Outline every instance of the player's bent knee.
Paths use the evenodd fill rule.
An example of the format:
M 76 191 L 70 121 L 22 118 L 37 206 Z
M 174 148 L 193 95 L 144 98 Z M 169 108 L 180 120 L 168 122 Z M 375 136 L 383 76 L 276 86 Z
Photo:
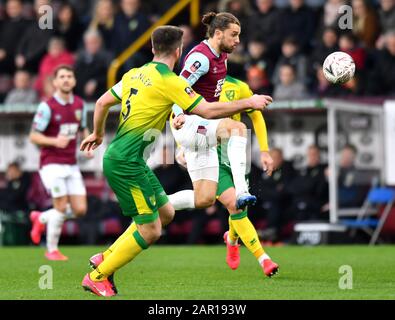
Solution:
M 207 208 L 211 206 L 215 203 L 215 197 L 205 196 L 203 196 L 196 199 L 195 200 L 195 206 L 198 210 L 199 209 Z
M 72 210 L 75 216 L 77 217 L 81 217 L 85 216 L 87 212 L 87 208 L 85 207 L 78 207 L 80 208 L 72 209 Z
M 237 135 L 241 136 L 245 135 L 245 132 L 247 128 L 245 124 L 241 122 L 232 120 L 232 121 L 229 127 L 228 126 L 229 133 L 232 137 L 232 135 Z
M 172 206 L 170 210 L 169 207 L 166 211 L 162 212 L 160 212 L 160 218 L 163 226 L 165 226 L 169 224 L 174 218 L 175 214 L 175 211 L 173 207 Z

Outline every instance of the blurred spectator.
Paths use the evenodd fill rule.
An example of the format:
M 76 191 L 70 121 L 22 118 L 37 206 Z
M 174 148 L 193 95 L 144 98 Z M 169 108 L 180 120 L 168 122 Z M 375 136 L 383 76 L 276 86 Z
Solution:
M 339 41 L 339 47 L 340 51 L 342 51 L 350 55 L 353 59 L 355 63 L 356 68 L 356 72 L 361 71 L 365 68 L 366 54 L 364 48 L 360 47 L 358 44 L 358 40 L 355 35 L 351 34 L 353 33 L 348 32 L 341 35 L 340 34 Z
M 309 60 L 309 74 L 314 74 L 317 68 L 321 68 L 324 61 L 327 56 L 333 52 L 338 51 L 338 36 L 335 28 L 327 27 L 323 32 L 321 40 L 316 46 L 313 50 Z
M 283 43 L 281 48 L 282 54 L 276 65 L 273 76 L 273 82 L 274 86 L 280 82 L 279 73 L 280 67 L 285 64 L 289 64 L 293 66 L 296 73 L 296 77 L 299 82 L 306 83 L 307 81 L 306 74 L 307 76 L 307 62 L 305 56 L 299 52 L 299 47 L 297 41 L 293 38 L 287 38 Z
M 95 101 L 106 91 L 107 69 L 111 59 L 110 53 L 104 50 L 102 46 L 102 39 L 99 32 L 96 30 L 88 30 L 84 35 L 84 49 L 79 52 L 76 59 L 75 70 L 77 82 L 76 91 L 77 94 L 82 96 L 88 101 Z
M 274 70 L 274 59 L 268 51 L 268 47 L 266 43 L 261 38 L 257 36 L 256 38 L 252 38 L 248 43 L 248 60 L 246 64 L 246 70 L 254 66 L 256 66 L 263 70 L 267 76 L 268 80 L 272 77 Z
M 313 145 L 308 148 L 307 155 L 307 167 L 299 171 L 289 186 L 289 190 L 292 196 L 291 213 L 297 221 L 310 220 L 322 220 L 327 218 L 321 211 L 322 207 L 328 202 L 328 187 L 324 172 L 325 166 L 320 164 L 320 151 L 317 146 Z
M 17 68 L 22 68 L 27 69 L 32 72 L 36 74 L 39 64 L 39 63 L 45 53 L 50 39 L 53 33 L 53 29 L 41 29 L 40 27 L 39 20 L 41 15 L 45 14 L 45 11 L 39 12 L 39 8 L 44 5 L 49 5 L 50 1 L 48 0 L 35 0 L 35 6 L 34 6 L 36 17 L 35 21 L 31 22 L 19 41 L 18 46 L 16 53 L 15 62 Z
M 347 84 L 334 84 L 330 82 L 325 78 L 322 67 L 321 66 L 316 68 L 316 81 L 315 86 L 313 90 L 313 95 L 320 98 L 325 97 L 337 97 L 351 95 L 353 91 L 352 92 L 352 88 L 349 88 Z M 353 81 L 355 80 L 350 80 Z
M 272 90 L 271 86 L 267 77 L 264 70 L 257 66 L 251 66 L 247 71 L 247 82 L 251 90 L 256 94 L 270 94 Z
M 144 14 L 140 12 L 140 0 L 121 0 L 120 6 L 121 10 L 116 14 L 114 22 L 114 35 L 116 35 L 116 40 L 113 47 L 115 55 L 119 55 L 135 41 L 150 27 L 150 23 L 148 19 Z M 143 64 L 147 61 L 147 57 L 141 51 L 133 55 L 124 66 L 125 70 Z
M 310 48 L 312 39 L 314 37 L 316 21 L 315 16 L 311 8 L 304 4 L 304 0 L 290 0 L 290 6 L 284 9 L 278 22 L 281 26 L 282 32 L 281 30 L 282 39 L 292 37 L 296 40 L 299 47 L 302 52 L 307 52 Z
M 379 18 L 380 18 L 381 31 L 383 34 L 387 33 L 387 32 L 395 29 L 395 1 L 393 0 L 380 0 Z
M 352 32 L 360 39 L 363 44 L 365 48 L 374 48 L 377 39 L 379 35 L 380 27 L 378 18 L 376 13 L 372 6 L 369 2 L 369 0 L 352 0 L 353 23 L 353 27 Z
M 14 212 L 20 210 L 28 212 L 29 206 L 27 199 L 27 195 L 30 184 L 30 178 L 28 174 L 23 172 L 18 162 L 13 162 L 8 165 L 6 172 L 6 178 L 7 184 L 5 189 L 0 190 L 0 209 L 10 212 Z
M 370 94 L 379 95 L 386 95 L 394 97 L 395 95 L 395 31 L 390 31 L 385 36 L 385 45 L 384 49 L 380 50 L 369 78 L 368 86 L 368 90 Z
M 71 52 L 75 52 L 79 45 L 81 40 L 81 36 L 83 29 L 75 10 L 73 6 L 69 3 L 65 3 L 60 7 L 54 26 L 54 35 L 61 38 L 65 41 L 66 49 Z
M 262 239 L 268 241 L 276 242 L 280 240 L 280 233 L 283 226 L 288 222 L 287 207 L 291 200 L 287 188 L 289 184 L 292 180 L 295 174 L 294 170 L 291 163 L 284 160 L 282 149 L 275 148 L 270 151 L 270 154 L 274 162 L 274 166 L 276 169 L 270 177 L 263 171 L 261 167 L 252 166 L 251 171 L 251 189 L 253 194 L 257 195 L 258 199 L 258 206 L 252 211 L 263 210 L 265 214 L 267 224 L 265 230 L 261 232 Z M 258 213 L 253 215 L 254 217 L 260 214 Z
M 252 15 L 248 24 L 248 29 L 246 33 L 249 41 L 259 38 L 264 39 L 267 48 L 265 49 L 271 54 L 276 54 L 280 51 L 281 39 L 280 28 L 281 24 L 279 23 L 280 19 L 279 11 L 273 3 L 273 0 L 256 0 L 258 11 Z
M 241 25 L 244 30 L 249 30 L 249 24 L 251 20 L 251 6 L 249 0 L 220 0 L 218 4 L 218 12 L 229 12 L 236 16 L 240 20 Z M 247 43 L 248 32 L 241 32 L 240 37 L 240 42 Z
M 302 99 L 307 98 L 306 90 L 304 84 L 296 79 L 296 75 L 295 70 L 293 66 L 289 64 L 283 64 L 280 68 L 280 83 L 274 86 L 273 98 L 276 100 L 289 100 Z
M 381 34 L 379 38 L 376 43 L 376 48 L 381 49 L 384 47 L 384 41 L 385 37 L 384 36 L 387 32 L 395 30 L 395 0 L 380 0 L 379 18 L 380 20 L 381 30 Z
M 183 43 L 183 50 L 182 54 L 180 58 L 180 65 L 178 66 L 178 70 L 177 75 L 181 70 L 181 66 L 183 63 L 186 56 L 190 51 L 192 48 L 198 44 L 198 41 L 196 41 L 192 28 L 188 25 L 180 25 L 182 26 L 178 26 L 183 30 L 183 39 L 182 37 Z
M 18 39 L 24 34 L 26 29 L 29 24 L 27 20 L 22 17 L 22 4 L 21 0 L 8 0 L 6 4 L 6 10 L 7 16 L 3 22 L 0 25 L 0 73 L 5 73 L 12 74 L 15 70 L 15 66 L 14 61 L 17 48 L 18 44 Z
M 340 13 L 339 12 L 341 7 L 346 4 L 346 0 L 329 0 L 325 2 L 323 9 L 323 13 L 322 26 L 324 29 L 329 27 L 336 28 L 337 28 L 337 24 Z
M 358 207 L 362 205 L 363 199 L 363 194 L 361 188 L 361 186 L 356 185 L 356 178 L 359 174 L 358 170 L 355 166 L 355 161 L 357 154 L 357 149 L 352 145 L 349 144 L 344 146 L 341 152 L 340 160 L 340 164 L 338 180 L 338 203 L 340 208 L 354 207 Z
M 44 79 L 42 95 L 41 93 L 40 97 L 40 101 L 45 101 L 51 98 L 55 92 L 55 87 L 54 89 L 53 81 L 54 79 L 52 75 L 50 76 L 49 76 Z
M 89 29 L 93 29 L 98 30 L 102 37 L 104 43 L 104 47 L 108 50 L 113 50 L 113 42 L 115 41 L 114 36 L 114 17 L 115 13 L 114 10 L 114 6 L 111 0 L 98 0 L 95 7 L 93 16 L 89 25 Z
M 233 76 L 239 79 L 244 80 L 246 76 L 245 69 L 245 65 L 248 61 L 248 57 L 245 53 L 244 48 L 244 44 L 240 43 L 231 54 L 228 55 L 227 66 L 229 71 L 232 75 Z
M 48 52 L 42 59 L 39 66 L 39 71 L 37 80 L 35 86 L 36 90 L 39 92 L 40 96 L 43 94 L 43 85 L 44 81 L 47 77 L 52 75 L 55 69 L 60 65 L 73 65 L 75 60 L 72 54 L 66 50 L 64 40 L 60 38 L 52 37 L 48 45 Z
M 24 70 L 20 70 L 15 73 L 14 78 L 14 88 L 7 94 L 4 104 L 33 104 L 37 102 L 37 95 L 36 91 L 32 87 L 31 78 L 29 72 Z

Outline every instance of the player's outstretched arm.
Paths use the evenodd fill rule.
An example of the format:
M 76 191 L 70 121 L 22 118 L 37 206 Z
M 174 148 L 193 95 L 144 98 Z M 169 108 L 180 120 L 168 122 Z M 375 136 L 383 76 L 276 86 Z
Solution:
M 262 110 L 273 101 L 271 97 L 266 95 L 254 95 L 248 98 L 230 102 L 212 102 L 210 103 L 204 100 L 201 101 L 191 112 L 198 115 L 208 119 L 215 118 L 222 118 L 227 117 L 240 112 L 250 109 L 258 110 Z
M 94 117 L 94 124 L 93 133 L 88 136 L 81 142 L 80 149 L 81 151 L 88 150 L 86 151 L 94 150 L 102 143 L 105 131 L 105 126 L 106 120 L 108 116 L 109 110 L 111 107 L 120 103 L 120 101 L 114 97 L 110 91 L 108 91 L 100 97 L 97 101 L 95 106 Z
M 267 175 L 271 176 L 273 172 L 274 168 L 274 163 L 272 158 L 269 152 L 269 147 L 268 142 L 266 125 L 265 121 L 261 112 L 254 110 L 254 111 L 247 113 L 250 118 L 252 122 L 255 134 L 257 138 L 261 153 L 260 157 L 262 165 L 263 170 L 266 171 Z

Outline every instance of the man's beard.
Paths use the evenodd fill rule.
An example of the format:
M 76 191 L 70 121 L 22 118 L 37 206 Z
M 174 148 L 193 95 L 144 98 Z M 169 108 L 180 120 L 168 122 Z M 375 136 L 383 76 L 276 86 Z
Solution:
M 72 91 L 72 89 L 68 89 L 60 88 L 60 92 L 63 94 L 70 94 Z
M 229 47 L 225 45 L 221 42 L 219 46 L 220 51 L 226 53 L 230 54 L 231 53 L 235 50 L 231 47 Z

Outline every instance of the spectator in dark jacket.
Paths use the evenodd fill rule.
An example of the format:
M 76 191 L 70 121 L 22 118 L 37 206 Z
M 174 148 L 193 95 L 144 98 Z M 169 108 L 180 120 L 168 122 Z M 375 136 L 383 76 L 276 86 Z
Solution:
M 26 211 L 30 208 L 29 207 L 27 199 L 27 195 L 30 184 L 30 179 L 28 174 L 24 173 L 17 162 L 12 162 L 7 166 L 6 176 L 7 184 L 5 189 L 1 190 L 0 203 L 1 203 L 0 208 L 6 211 L 10 212 L 14 212 L 19 210 Z
M 294 179 L 289 186 L 289 190 L 292 196 L 291 212 L 297 221 L 310 220 L 324 220 L 328 218 L 322 214 L 322 208 L 328 201 L 328 187 L 324 171 L 326 166 L 320 165 L 320 151 L 317 146 L 313 145 L 308 148 L 307 155 L 307 167 L 299 171 Z
M 286 8 L 282 13 L 278 23 L 281 25 L 282 32 L 281 30 L 282 39 L 293 37 L 297 42 L 301 51 L 304 52 L 308 51 L 310 49 L 311 43 L 310 43 L 314 36 L 316 21 L 315 16 L 311 8 L 305 5 L 303 0 L 290 0 L 290 7 Z
M 54 32 L 56 36 L 60 37 L 64 39 L 66 45 L 66 49 L 71 52 L 75 52 L 80 44 L 82 35 L 83 29 L 75 10 L 73 6 L 68 3 L 64 3 L 59 10 L 55 24 Z
M 16 53 L 15 62 L 17 68 L 23 68 L 27 69 L 31 72 L 36 73 L 38 69 L 39 63 L 41 59 L 45 53 L 50 39 L 53 34 L 53 29 L 40 29 L 40 17 L 47 13 L 44 11 L 39 12 L 40 5 L 49 5 L 49 1 L 42 0 L 39 2 L 37 1 L 35 6 L 36 20 L 30 23 L 28 27 L 20 39 Z
M 280 17 L 280 13 L 273 3 L 273 0 L 256 0 L 258 11 L 252 15 L 249 21 L 248 26 L 247 32 L 248 40 L 250 41 L 259 37 L 264 40 L 267 46 L 270 50 L 269 54 L 278 54 L 280 50 L 281 40 L 280 28 L 281 26 Z
M 111 0 L 98 0 L 96 4 L 94 9 L 94 13 L 89 25 L 88 29 L 95 29 L 101 34 L 105 48 L 113 53 L 114 53 L 114 47 L 113 43 L 116 41 L 114 35 L 114 19 L 115 13 L 114 6 Z
M 17 48 L 18 44 L 18 39 L 24 34 L 26 29 L 30 22 L 22 17 L 22 2 L 19 0 L 8 0 L 6 6 L 6 10 L 7 16 L 0 26 L 0 73 L 5 73 L 12 74 L 15 70 L 15 65 L 14 61 Z
M 115 16 L 114 27 L 114 35 L 116 35 L 117 39 L 113 46 L 115 54 L 118 55 L 131 45 L 135 41 L 150 27 L 150 23 L 148 19 L 140 10 L 140 0 L 121 0 L 121 11 Z M 129 69 L 133 67 L 138 66 L 146 62 L 147 60 L 144 52 L 137 52 L 125 65 L 125 69 Z
M 321 40 L 313 50 L 309 60 L 308 69 L 308 74 L 313 77 L 316 69 L 321 68 L 324 61 L 327 56 L 332 53 L 338 50 L 338 36 L 336 31 L 333 27 L 329 27 L 324 30 L 322 35 Z
M 252 211 L 263 211 L 266 218 L 267 225 L 261 235 L 264 240 L 275 242 L 279 240 L 281 229 L 288 221 L 289 217 L 287 215 L 287 207 L 291 200 L 287 187 L 294 177 L 295 173 L 291 163 L 284 160 L 282 149 L 275 148 L 270 151 L 270 154 L 274 162 L 274 166 L 276 169 L 272 175 L 273 176 L 268 176 L 263 170 L 252 165 L 251 172 L 251 189 L 258 198 L 258 204 Z M 255 212 L 253 216 L 256 216 Z
M 368 86 L 370 94 L 380 95 L 384 95 L 395 96 L 395 30 L 386 34 L 385 39 L 385 48 L 380 51 L 377 58 L 369 79 Z
M 84 48 L 78 53 L 75 65 L 75 70 L 77 82 L 76 92 L 88 101 L 96 101 L 106 89 L 107 70 L 111 59 L 111 54 L 104 49 L 102 45 L 102 39 L 99 32 L 96 30 L 88 30 L 84 35 Z

